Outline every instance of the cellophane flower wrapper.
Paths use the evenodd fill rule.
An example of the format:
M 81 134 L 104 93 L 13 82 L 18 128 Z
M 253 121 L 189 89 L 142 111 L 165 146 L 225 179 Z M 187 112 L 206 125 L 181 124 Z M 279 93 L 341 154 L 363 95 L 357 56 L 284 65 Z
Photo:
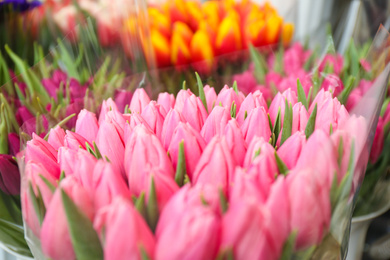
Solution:
M 350 113 L 349 122 L 339 126 L 336 131 L 346 131 L 351 134 L 352 141 L 344 149 L 349 151 L 351 156 L 348 165 L 349 172 L 344 172 L 344 178 L 330 190 L 329 205 L 332 201 L 330 225 L 325 229 L 320 242 L 302 250 L 294 249 L 295 241 L 291 242 L 293 245 L 288 256 L 300 257 L 309 255 L 314 259 L 328 259 L 332 257 L 343 259 L 346 255 L 350 221 L 357 192 L 362 181 L 367 163 L 370 149 L 373 140 L 376 123 L 380 109 L 385 93 L 390 69 L 387 63 L 387 49 L 382 44 L 388 36 L 384 30 L 379 30 L 380 37 L 376 38 L 367 57 L 371 62 L 377 76 L 374 84 Z M 60 52 L 70 53 L 70 61 L 64 58 L 58 60 L 58 66 L 64 70 L 69 75 L 78 76 L 87 81 L 91 76 L 93 82 L 98 81 L 102 84 L 95 84 L 100 87 L 108 79 L 102 71 L 107 70 L 108 64 L 119 60 L 119 76 L 122 69 L 128 76 L 123 76 L 123 81 L 118 82 L 116 87 L 133 91 L 136 86 L 142 88 L 148 93 L 150 97 L 156 99 L 163 88 L 154 87 L 159 83 L 154 76 L 162 71 L 155 70 L 135 71 L 132 65 L 127 64 L 128 60 L 122 60 L 123 56 L 113 54 L 122 52 L 109 51 L 110 55 L 114 55 L 113 59 L 108 61 L 107 54 L 93 44 L 97 43 L 90 38 L 84 43 L 80 40 L 83 45 L 91 47 L 76 48 L 74 44 L 67 45 L 67 41 L 61 41 L 52 53 L 53 57 Z M 25 124 L 19 131 L 22 141 L 22 151 L 18 155 L 18 161 L 22 179 L 21 184 L 22 194 L 28 195 L 31 191 L 30 184 L 26 177 L 26 165 L 24 159 L 27 144 L 33 136 L 34 131 L 43 138 L 48 134 L 50 129 L 59 125 L 62 128 L 72 130 L 75 126 L 75 122 L 69 125 L 70 121 L 60 122 L 68 115 L 49 117 L 50 113 L 43 113 Z M 44 218 L 45 211 L 50 209 L 41 206 L 44 201 L 37 200 L 37 204 L 28 212 L 33 215 L 37 214 L 38 226 L 30 226 L 25 222 L 25 237 L 35 259 L 48 259 L 42 252 L 41 240 L 36 236 L 36 231 Z M 98 89 L 91 88 L 82 102 L 83 107 L 94 113 L 101 114 L 99 104 L 113 94 L 108 86 Z M 72 66 L 66 66 L 72 63 L 78 64 L 78 60 L 83 64 L 81 72 L 77 70 L 72 72 Z M 326 154 L 328 148 L 319 144 L 315 152 Z M 215 83 L 216 89 L 219 84 L 226 83 L 226 77 Z M 188 87 L 196 92 L 195 83 L 188 83 Z M 317 174 L 318 169 L 308 167 L 311 174 Z M 34 67 L 28 70 L 26 75 L 39 67 L 39 63 Z M 323 79 L 327 79 L 327 74 L 322 73 L 318 76 Z M 289 247 L 288 238 L 284 241 L 285 247 Z M 126 112 L 127 108 L 123 107 L 119 113 Z M 147 59 L 141 58 L 144 64 L 148 64 Z M 277 233 L 279 229 L 275 228 L 270 233 Z M 115 72 L 111 76 L 111 80 L 116 79 Z M 90 151 L 96 152 L 96 148 L 89 148 Z M 78 203 L 79 198 L 74 198 L 74 203 Z M 30 125 L 36 125 L 32 131 Z M 324 159 L 317 158 L 318 162 Z M 248 57 L 250 55 L 240 52 Z M 126 101 L 129 106 L 131 101 Z M 270 47 L 270 53 L 274 47 Z M 277 139 L 271 142 L 277 143 Z M 148 255 L 151 259 L 154 255 Z M 137 113 L 135 110 L 130 112 Z M 25 219 L 29 217 L 25 215 Z M 51 232 L 55 232 L 54 228 Z

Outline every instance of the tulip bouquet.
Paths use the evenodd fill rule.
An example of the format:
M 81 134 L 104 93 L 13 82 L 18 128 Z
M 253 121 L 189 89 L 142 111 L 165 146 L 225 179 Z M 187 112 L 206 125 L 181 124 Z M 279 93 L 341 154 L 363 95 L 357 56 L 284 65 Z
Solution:
M 264 93 L 258 90 L 244 94 L 235 83 L 231 89 L 227 85 L 217 94 L 213 87 L 203 85 L 198 76 L 199 97 L 188 89 L 181 89 L 176 97 L 168 93 L 160 93 L 156 101 L 151 100 L 143 88 L 136 89 L 128 106 L 121 111 L 112 99 L 104 100 L 99 115 L 83 109 L 77 117 L 74 130 L 65 130 L 59 126 L 53 127 L 44 139 L 35 133 L 18 156 L 22 177 L 21 203 L 28 241 L 35 257 L 42 259 L 225 259 L 289 259 L 293 257 L 321 259 L 329 256 L 329 246 L 344 242 L 352 209 L 352 199 L 364 173 L 369 156 L 370 134 L 389 71 L 388 66 L 364 97 L 374 98 L 368 102 L 364 99 L 365 113 L 359 116 L 359 103 L 350 114 L 334 95 L 334 81 L 330 82 L 329 90 L 322 87 L 313 93 L 309 100 L 300 81 L 293 87 L 277 93 L 268 107 Z M 340 255 L 339 244 L 333 253 Z

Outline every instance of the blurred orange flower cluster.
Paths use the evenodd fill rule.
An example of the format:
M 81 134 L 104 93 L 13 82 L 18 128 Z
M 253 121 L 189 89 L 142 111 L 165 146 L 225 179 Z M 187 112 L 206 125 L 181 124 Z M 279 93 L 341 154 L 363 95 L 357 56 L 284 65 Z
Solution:
M 196 1 L 172 0 L 160 5 L 149 5 L 148 10 L 150 33 L 150 40 L 157 67 L 175 66 L 179 69 L 184 68 L 189 64 L 200 73 L 209 73 L 213 68 L 214 64 L 212 59 L 216 56 L 239 51 L 247 48 L 251 44 L 257 47 L 275 44 L 282 40 L 284 45 L 288 45 L 292 38 L 294 27 L 292 23 L 285 23 L 274 7 L 267 2 L 261 6 L 248 0 L 237 2 L 233 0 L 209 1 L 202 3 Z

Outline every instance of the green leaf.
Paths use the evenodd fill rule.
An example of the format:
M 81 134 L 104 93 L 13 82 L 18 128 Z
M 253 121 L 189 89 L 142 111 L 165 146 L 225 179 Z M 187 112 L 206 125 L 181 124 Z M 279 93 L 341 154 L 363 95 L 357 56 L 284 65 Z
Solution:
M 333 126 L 334 125 L 330 124 L 329 135 L 332 135 L 334 131 L 333 130 Z
M 237 83 L 235 80 L 232 87 L 233 88 L 237 95 L 239 95 L 239 93 Z
M 80 76 L 75 65 L 75 61 L 74 57 L 72 57 L 62 41 L 59 38 L 57 41 L 60 54 L 60 58 L 61 62 L 65 65 L 67 73 L 69 77 L 70 78 L 74 78 L 79 81 L 80 81 Z
M 60 179 L 59 177 L 59 182 L 60 182 L 66 177 L 64 169 L 62 172 L 61 170 Z
M 360 62 L 358 53 L 355 45 L 353 39 L 351 39 L 349 51 L 350 59 L 351 57 L 350 64 L 350 74 L 356 78 L 358 77 Z
M 228 202 L 226 197 L 223 192 L 221 188 L 219 190 L 219 198 L 222 211 L 222 213 L 226 213 L 228 209 Z
M 381 108 L 380 116 L 381 116 L 383 117 L 386 111 L 388 106 L 389 106 L 390 100 L 390 98 L 386 98 L 383 103 L 383 104 Z
M 141 252 L 141 259 L 144 260 L 150 260 L 150 258 L 144 248 L 141 246 L 140 250 Z
M 281 145 L 291 136 L 292 130 L 293 116 L 293 112 L 292 105 L 289 104 L 286 98 L 285 110 L 283 124 L 281 140 L 280 145 Z
M 38 195 L 38 196 L 35 195 L 31 182 L 29 182 L 29 195 L 32 201 L 33 206 L 38 219 L 41 225 L 42 225 L 43 220 L 46 212 L 46 210 L 39 187 L 37 185 Z
M 354 83 L 356 78 L 353 76 L 349 76 L 349 77 L 345 86 L 342 92 L 337 97 L 341 104 L 345 104 L 347 101 L 350 94 L 354 87 Z
M 315 128 L 315 124 L 317 112 L 317 104 L 315 104 L 315 106 L 308 120 L 305 130 L 306 139 L 308 139 L 313 132 L 314 132 Z
M 64 125 L 71 119 L 77 115 L 74 113 L 70 115 L 62 120 L 53 127 L 54 128 L 56 128 L 58 126 L 62 127 Z M 47 141 L 50 134 L 50 131 L 45 135 L 44 140 L 46 140 Z
M 343 143 L 343 139 L 344 138 L 340 137 L 340 140 L 338 148 L 338 164 L 340 168 L 341 166 L 343 157 L 344 147 Z
M 84 215 L 74 203 L 64 190 L 61 191 L 62 200 L 68 223 L 69 232 L 71 236 L 72 243 L 76 256 L 77 260 L 104 259 L 103 251 L 98 235 L 94 229 L 92 223 L 87 216 Z
M 305 63 L 303 67 L 305 71 L 310 71 L 311 67 L 312 68 L 314 61 L 315 63 L 316 56 L 317 56 L 315 51 L 312 52 L 312 53 Z
M 282 45 L 281 45 L 278 51 L 276 52 L 275 57 L 274 71 L 280 74 L 281 75 L 285 74 L 284 73 L 283 56 L 284 58 L 284 49 Z
M 205 94 L 203 84 L 198 73 L 196 71 L 195 73 L 197 81 L 198 89 L 199 93 L 199 97 L 201 100 L 207 112 L 208 112 L 207 103 Z
M 276 163 L 280 173 L 284 175 L 288 175 L 287 174 L 289 170 L 287 166 L 283 161 L 278 155 L 276 151 L 275 150 L 274 156 L 275 154 Z
M 275 136 L 274 141 L 274 145 L 273 143 L 274 147 L 276 143 L 281 129 L 281 108 L 279 107 L 276 119 L 275 118 L 275 123 L 273 129 L 273 131 L 272 131 Z
M 50 190 L 53 194 L 54 193 L 56 189 L 56 187 L 46 178 L 41 174 L 39 174 L 40 177 L 44 182 Z
M 184 80 L 183 79 L 182 88 L 184 90 L 188 89 L 187 88 L 186 85 L 186 81 Z
M 297 86 L 298 102 L 301 102 L 305 107 L 307 111 L 308 109 L 308 103 L 307 98 L 304 91 L 303 87 L 299 79 L 297 79 Z
M 177 165 L 175 177 L 175 182 L 179 185 L 177 186 L 182 187 L 184 183 L 184 177 L 186 173 L 185 153 L 184 150 L 184 141 L 181 141 L 179 144 L 178 162 Z
M 101 159 L 102 157 L 102 153 L 101 155 L 100 151 L 97 146 L 95 142 L 96 141 L 93 141 L 93 145 L 95 153 L 96 153 L 96 157 L 97 159 Z
M 135 204 L 134 202 L 135 207 L 140 214 L 142 215 L 146 222 L 147 220 L 147 213 L 145 203 L 145 193 L 143 192 L 142 191 L 139 197 L 140 198 L 136 198 L 135 196 Z
M 154 232 L 156 228 L 159 216 L 158 207 L 157 197 L 156 192 L 154 179 L 153 175 L 151 179 L 151 184 L 149 198 L 147 206 L 148 223 L 150 228 Z
M 0 218 L 0 239 L 1 243 L 5 245 L 9 249 L 13 252 L 29 257 L 32 257 L 32 255 L 24 237 L 24 230 L 23 225 L 17 225 L 13 223 Z
M 297 236 L 297 232 L 295 231 L 293 231 L 288 237 L 284 244 L 282 251 L 282 253 L 279 259 L 280 260 L 290 260 L 292 255 L 294 251 Z
M 256 48 L 251 44 L 249 46 L 251 60 L 253 61 L 254 67 L 254 75 L 257 80 L 258 83 L 263 83 L 265 82 L 266 68 L 263 64 L 264 64 L 262 61 L 262 57 Z
M 235 103 L 235 101 L 233 101 L 233 104 L 232 102 L 230 113 L 232 118 L 236 118 L 236 111 L 237 107 Z
M 248 114 L 247 110 L 246 112 L 245 110 L 244 119 L 245 120 L 247 118 Z
M 347 197 L 350 192 L 351 191 L 353 178 L 355 165 L 355 146 L 354 141 L 352 141 L 351 150 L 349 161 L 348 169 L 347 173 L 344 177 L 343 180 L 346 179 L 345 185 L 343 185 L 341 192 L 340 199 L 343 199 Z

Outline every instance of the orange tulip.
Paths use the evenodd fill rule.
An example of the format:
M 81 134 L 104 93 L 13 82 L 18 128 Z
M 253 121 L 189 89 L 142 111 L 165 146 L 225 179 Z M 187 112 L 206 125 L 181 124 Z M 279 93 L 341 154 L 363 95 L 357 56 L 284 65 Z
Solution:
M 265 35 L 266 28 L 266 24 L 264 20 L 260 19 L 259 20 L 249 23 L 244 26 L 244 47 L 246 48 L 248 47 L 250 43 L 255 46 L 261 46 L 266 44 Z
M 165 15 L 163 12 L 156 8 L 148 8 L 148 12 L 149 18 L 150 27 L 153 28 L 157 29 L 160 33 L 169 38 L 171 35 L 171 22 L 169 18 L 169 16 Z
M 153 50 L 156 61 L 156 63 L 158 67 L 163 67 L 171 65 L 170 46 L 168 39 L 164 36 L 157 30 L 152 28 L 150 37 Z
M 188 1 L 187 4 L 186 8 L 187 6 L 188 19 L 189 25 L 192 30 L 195 31 L 198 29 L 199 24 L 203 19 L 203 14 L 202 12 L 200 3 L 196 1 Z
M 169 12 L 172 22 L 180 21 L 186 23 L 188 22 L 188 15 L 186 7 L 186 1 L 184 0 L 171 0 L 173 1 L 169 1 Z
M 228 15 L 223 19 L 219 27 L 217 32 L 216 43 L 215 45 L 217 54 L 223 54 L 237 51 L 242 48 L 241 36 L 241 32 L 238 16 L 236 12 L 230 11 Z
M 265 37 L 267 44 L 275 44 L 278 42 L 280 34 L 283 21 L 283 19 L 279 16 L 276 15 L 272 16 L 266 20 L 266 28 Z
M 191 62 L 191 56 L 189 48 L 189 44 L 186 43 L 186 41 L 183 36 L 179 33 L 176 33 L 174 31 L 171 40 L 171 62 L 178 68 Z
M 193 33 L 189 26 L 182 22 L 178 21 L 173 24 L 172 37 L 176 34 L 182 35 L 181 36 L 186 44 L 186 45 L 190 46 L 189 45 L 193 36 Z
M 213 65 L 213 61 L 214 53 L 213 49 L 209 35 L 206 31 L 202 30 L 198 30 L 194 35 L 191 42 L 190 48 L 193 65 L 194 69 L 200 73 L 207 74 L 211 72 Z
M 282 28 L 282 41 L 284 46 L 287 46 L 290 42 L 292 38 L 294 30 L 294 25 L 291 23 L 285 23 Z
M 211 26 L 214 31 L 217 31 L 219 23 L 220 23 L 219 11 L 220 7 L 218 2 L 214 1 L 207 1 L 202 4 L 202 10 L 204 17 L 205 21 Z

